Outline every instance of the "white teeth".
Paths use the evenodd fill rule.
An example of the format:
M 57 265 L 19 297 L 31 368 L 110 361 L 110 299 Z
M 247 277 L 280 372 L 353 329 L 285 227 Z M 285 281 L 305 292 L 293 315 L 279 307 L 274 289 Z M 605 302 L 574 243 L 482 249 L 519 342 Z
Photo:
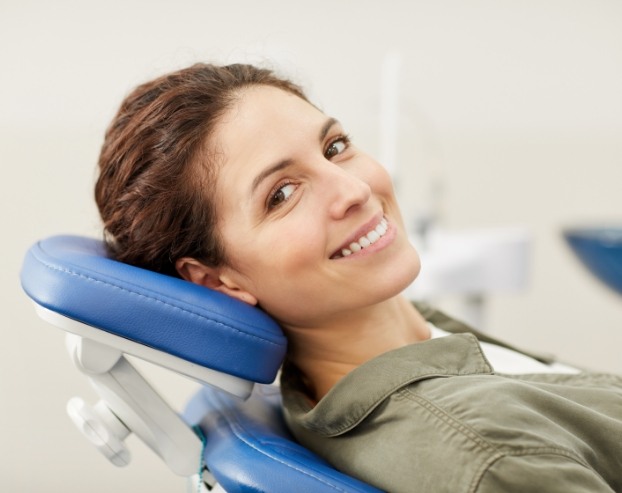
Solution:
M 367 238 L 370 242 L 372 244 L 380 238 L 380 236 L 376 230 L 374 230 L 367 234 Z
M 357 252 L 361 250 L 362 248 L 360 244 L 355 242 L 354 242 L 349 245 L 349 249 L 353 252 Z
M 376 228 L 375 228 L 364 236 L 363 236 L 356 242 L 352 242 L 348 247 L 341 250 L 341 255 L 345 257 L 357 252 L 364 248 L 368 247 L 374 243 L 387 232 L 388 227 L 388 223 L 384 217 Z
M 371 244 L 370 240 L 365 236 L 359 238 L 358 243 L 364 248 L 370 246 Z

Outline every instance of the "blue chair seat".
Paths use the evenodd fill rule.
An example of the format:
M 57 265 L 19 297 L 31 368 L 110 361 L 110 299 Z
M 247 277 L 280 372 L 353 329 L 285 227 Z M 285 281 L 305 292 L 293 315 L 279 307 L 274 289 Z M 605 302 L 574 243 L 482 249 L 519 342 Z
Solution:
M 227 492 L 234 493 L 268 492 L 273 493 L 322 493 L 341 492 L 378 493 L 379 490 L 336 470 L 320 457 L 296 443 L 289 433 L 282 418 L 280 393 L 277 386 L 256 385 L 251 398 L 246 401 L 241 401 L 209 387 L 205 387 L 192 398 L 187 407 L 185 417 L 189 423 L 199 425 L 207 437 L 204 453 L 204 460 L 210 471 Z

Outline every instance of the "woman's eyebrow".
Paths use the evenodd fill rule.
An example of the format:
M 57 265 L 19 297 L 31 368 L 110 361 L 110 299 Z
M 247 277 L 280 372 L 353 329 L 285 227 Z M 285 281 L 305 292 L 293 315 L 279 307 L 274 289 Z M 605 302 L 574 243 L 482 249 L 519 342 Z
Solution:
M 254 178 L 252 185 L 252 192 L 255 192 L 256 189 L 262 181 L 272 174 L 293 164 L 293 160 L 287 159 L 282 161 L 281 161 L 270 167 L 265 169 L 258 175 Z
M 285 159 L 265 169 L 255 177 L 252 184 L 251 191 L 254 193 L 261 182 L 269 176 L 293 164 L 293 161 L 289 159 Z M 322 143 L 329 131 L 334 125 L 339 123 L 337 119 L 330 117 L 321 128 L 319 134 L 319 141 Z
M 320 143 L 324 140 L 329 131 L 334 125 L 339 123 L 337 119 L 331 117 L 326 121 L 322 127 L 320 132 L 319 139 Z

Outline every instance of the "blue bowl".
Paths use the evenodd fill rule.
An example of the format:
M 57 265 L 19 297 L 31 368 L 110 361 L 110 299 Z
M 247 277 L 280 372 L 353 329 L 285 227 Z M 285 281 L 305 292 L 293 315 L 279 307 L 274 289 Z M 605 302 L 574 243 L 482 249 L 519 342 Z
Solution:
M 562 233 L 573 251 L 590 272 L 601 281 L 618 293 L 622 295 L 622 226 L 620 227 L 603 227 L 569 228 Z

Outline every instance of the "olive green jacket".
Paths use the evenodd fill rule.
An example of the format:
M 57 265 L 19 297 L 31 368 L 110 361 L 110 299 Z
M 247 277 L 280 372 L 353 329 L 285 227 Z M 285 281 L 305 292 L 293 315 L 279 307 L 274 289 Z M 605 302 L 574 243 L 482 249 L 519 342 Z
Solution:
M 281 384 L 286 421 L 298 440 L 344 472 L 391 493 L 501 493 L 577 493 L 622 492 L 622 377 L 593 373 L 509 375 L 496 374 L 482 352 L 478 339 L 473 333 L 461 333 L 414 344 L 388 352 L 366 363 L 346 376 L 314 407 L 310 405 L 298 374 L 291 368 L 284 368 Z M 470 331 L 467 327 L 426 306 L 419 305 L 421 313 L 439 328 L 455 332 Z M 491 338 L 477 334 L 481 340 L 492 342 Z

